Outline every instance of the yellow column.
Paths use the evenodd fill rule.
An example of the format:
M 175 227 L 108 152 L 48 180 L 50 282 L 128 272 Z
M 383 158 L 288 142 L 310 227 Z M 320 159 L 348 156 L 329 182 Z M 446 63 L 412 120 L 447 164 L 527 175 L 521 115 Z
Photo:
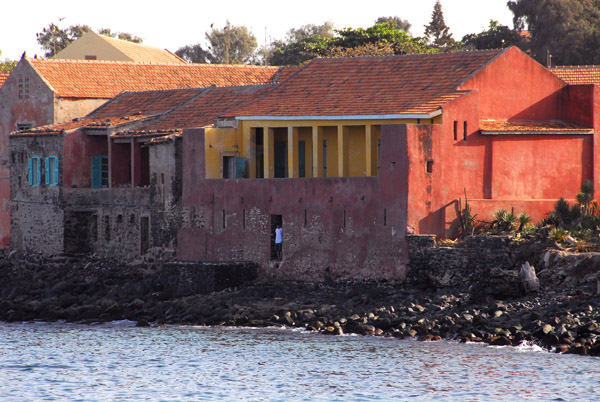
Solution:
M 345 157 L 344 147 L 345 143 L 344 132 L 344 127 L 341 125 L 337 125 L 337 143 L 338 171 L 338 177 L 345 177 L 345 171 L 344 167 Z
M 288 129 L 288 178 L 295 178 L 299 177 L 299 165 L 297 145 L 298 141 L 298 129 L 290 126 Z
M 365 127 L 365 168 L 364 173 L 365 171 L 365 176 L 372 176 L 372 136 L 371 125 L 367 124 Z
M 264 158 L 264 178 L 274 178 L 274 129 L 266 127 L 263 128 L 264 138 L 263 148 Z
M 322 130 L 317 126 L 312 126 L 312 155 L 313 153 L 312 169 L 313 177 L 322 177 L 323 162 L 322 159 Z

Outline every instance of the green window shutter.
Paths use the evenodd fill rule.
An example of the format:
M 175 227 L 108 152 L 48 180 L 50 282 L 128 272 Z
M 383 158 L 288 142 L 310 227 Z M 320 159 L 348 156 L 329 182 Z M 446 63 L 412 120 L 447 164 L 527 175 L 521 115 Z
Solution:
M 245 158 L 240 157 L 236 157 L 236 178 L 243 178 L 245 177 L 246 167 L 246 163 Z
M 306 177 L 305 168 L 305 149 L 306 145 L 305 141 L 299 141 L 298 144 L 298 159 L 299 173 L 299 177 Z
M 98 155 L 92 157 L 91 176 L 91 188 L 102 188 L 102 159 L 104 155 Z

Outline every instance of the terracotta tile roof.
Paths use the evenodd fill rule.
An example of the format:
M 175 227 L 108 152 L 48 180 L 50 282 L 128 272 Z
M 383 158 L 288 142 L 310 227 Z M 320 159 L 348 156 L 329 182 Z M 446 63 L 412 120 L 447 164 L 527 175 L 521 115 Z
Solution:
M 137 62 L 169 64 L 185 64 L 185 61 L 169 51 L 165 49 L 161 49 L 152 47 L 102 35 L 97 35 L 127 56 L 133 61 Z
M 480 122 L 480 130 L 482 135 L 500 135 L 515 134 L 519 135 L 528 134 L 589 134 L 593 134 L 593 128 L 586 127 L 570 123 L 553 121 L 549 122 L 537 121 L 509 121 L 488 120 Z
M 106 99 L 111 98 L 124 91 L 143 91 L 206 87 L 211 85 L 222 86 L 251 85 L 271 83 L 277 78 L 280 68 L 242 65 L 184 64 L 158 64 L 88 60 L 46 59 L 27 59 L 46 81 L 51 85 L 55 92 L 55 96 L 65 98 L 93 98 Z
M 600 66 L 558 66 L 550 69 L 552 72 L 568 84 L 573 85 L 578 85 L 591 84 L 600 85 Z
M 10 74 L 11 73 L 0 73 L 0 88 L 1 88 L 3 84 L 6 80 Z
M 464 81 L 500 54 L 503 50 L 490 50 L 444 54 L 412 55 L 383 57 L 315 59 L 280 84 L 264 98 L 246 107 L 233 111 L 225 116 L 268 116 L 272 117 L 335 116 L 370 116 L 418 114 L 429 114 L 438 110 L 443 105 L 465 93 L 456 90 Z
M 260 86 L 229 87 L 220 88 L 216 87 L 207 88 L 187 103 L 176 109 L 166 114 L 158 120 L 143 126 L 143 128 L 152 130 L 163 129 L 205 127 L 213 124 L 215 119 L 220 115 L 234 108 L 240 107 L 252 102 L 265 93 L 273 90 L 274 86 Z
M 10 133 L 11 136 L 51 135 L 56 135 L 64 133 L 65 131 L 74 130 L 83 127 L 94 129 L 103 129 L 121 124 L 126 123 L 145 118 L 145 115 L 137 114 L 139 115 L 106 118 L 80 119 L 76 119 L 72 121 L 59 124 L 50 125 L 37 127 L 25 130 L 17 131 Z
M 116 116 L 134 115 L 138 113 L 146 115 L 155 115 L 168 111 L 198 95 L 204 89 L 179 89 L 175 90 L 156 91 L 140 92 L 124 92 L 109 101 L 88 115 L 87 118 L 98 118 Z

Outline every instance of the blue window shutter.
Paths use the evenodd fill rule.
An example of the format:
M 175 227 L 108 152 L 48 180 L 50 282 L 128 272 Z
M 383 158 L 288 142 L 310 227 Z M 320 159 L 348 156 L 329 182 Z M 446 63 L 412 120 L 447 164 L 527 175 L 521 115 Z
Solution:
M 34 180 L 33 163 L 33 158 L 29 158 L 28 163 L 28 177 L 29 185 L 33 185 Z
M 45 183 L 46 185 L 50 185 L 51 183 L 51 179 L 50 168 L 51 164 L 50 161 L 50 157 L 46 157 L 45 160 Z
M 58 185 L 59 179 L 59 161 L 58 157 L 53 157 L 55 161 L 54 166 L 54 182 L 51 184 L 55 185 Z
M 39 157 L 35 157 L 36 161 L 37 172 L 36 179 L 34 185 L 39 186 L 41 183 L 41 161 Z
M 40 184 L 41 173 L 40 158 L 38 157 L 33 157 L 29 159 L 29 184 L 33 186 L 39 186 Z
M 245 178 L 246 164 L 245 158 L 237 157 L 236 160 L 236 178 Z
M 102 188 L 102 155 L 92 156 L 91 187 L 94 188 Z

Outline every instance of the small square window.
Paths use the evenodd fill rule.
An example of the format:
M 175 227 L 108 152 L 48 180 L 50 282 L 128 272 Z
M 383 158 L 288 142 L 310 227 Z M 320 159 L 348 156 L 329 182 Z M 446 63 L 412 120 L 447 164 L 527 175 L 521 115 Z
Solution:
M 433 172 L 433 160 L 428 160 L 426 163 L 426 172 L 430 174 L 431 173 Z

